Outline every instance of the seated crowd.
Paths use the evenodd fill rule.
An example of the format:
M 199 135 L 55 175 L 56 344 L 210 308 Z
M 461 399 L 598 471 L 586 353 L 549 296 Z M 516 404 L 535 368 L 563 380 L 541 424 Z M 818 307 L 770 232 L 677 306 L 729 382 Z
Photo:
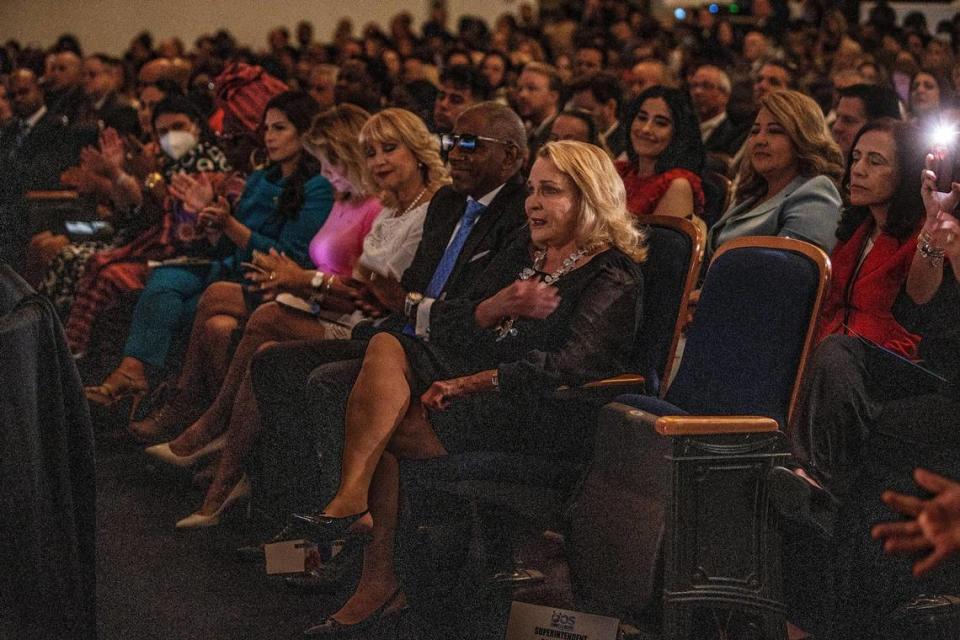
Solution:
M 829 254 L 833 271 L 789 434 L 794 464 L 771 475 L 773 502 L 842 561 L 828 568 L 816 553 L 805 563 L 806 581 L 833 574 L 850 626 L 830 637 L 871 637 L 870 621 L 913 594 L 957 588 L 960 541 L 960 438 L 953 433 L 960 366 L 960 174 L 957 151 L 960 15 L 930 33 L 921 13 L 899 24 L 883 2 L 860 24 L 829 3 L 754 2 L 749 21 L 732 21 L 705 6 L 668 26 L 620 1 L 566 4 L 536 17 L 528 4 L 492 26 L 466 17 L 452 34 L 440 3 L 417 34 L 407 13 L 396 15 L 387 33 L 371 23 L 358 36 L 345 18 L 329 43 L 316 42 L 310 23 L 270 31 L 267 52 L 238 45 L 226 30 L 198 38 L 191 50 L 176 38 L 157 43 L 144 31 L 121 58 L 83 53 L 69 34 L 46 51 L 7 42 L 0 54 L 0 256 L 54 303 L 65 325 L 67 344 L 85 373 L 101 355 L 105 319 L 126 323 L 122 353 L 84 393 L 100 414 L 129 407 L 128 434 L 159 462 L 196 471 L 207 492 L 199 506 L 176 523 L 178 530 L 217 526 L 230 507 L 249 498 L 277 523 L 273 541 L 305 536 L 324 545 L 344 538 L 362 552 L 362 569 L 353 596 L 306 633 L 334 638 L 360 632 L 403 608 L 408 600 L 393 557 L 402 513 L 400 463 L 474 451 L 548 453 L 587 463 L 596 420 L 568 420 L 554 404 L 555 389 L 630 372 L 644 314 L 645 215 L 685 217 L 705 231 L 706 261 L 727 241 L 748 236 L 783 236 L 810 243 Z M 69 190 L 97 216 L 96 233 L 34 225 L 27 212 L 50 190 Z M 881 551 L 923 553 L 913 579 Z

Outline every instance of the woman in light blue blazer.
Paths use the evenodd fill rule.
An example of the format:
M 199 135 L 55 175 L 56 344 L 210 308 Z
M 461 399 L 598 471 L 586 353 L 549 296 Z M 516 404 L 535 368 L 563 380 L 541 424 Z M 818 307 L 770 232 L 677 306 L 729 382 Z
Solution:
M 831 138 L 819 106 L 810 98 L 796 91 L 781 91 L 770 94 L 761 100 L 761 107 L 746 143 L 746 148 L 738 177 L 738 188 L 734 204 L 711 229 L 707 248 L 710 255 L 725 241 L 745 236 L 785 236 L 809 242 L 829 253 L 836 240 L 835 232 L 839 221 L 842 202 L 838 186 L 843 173 L 843 161 L 840 149 Z

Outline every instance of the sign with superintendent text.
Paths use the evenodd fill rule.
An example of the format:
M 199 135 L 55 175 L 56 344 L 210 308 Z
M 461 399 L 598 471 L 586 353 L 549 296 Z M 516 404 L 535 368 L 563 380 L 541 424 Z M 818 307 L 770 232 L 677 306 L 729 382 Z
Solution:
M 555 608 L 518 602 L 512 602 L 505 640 L 617 640 L 619 624 L 619 620 L 614 618 Z

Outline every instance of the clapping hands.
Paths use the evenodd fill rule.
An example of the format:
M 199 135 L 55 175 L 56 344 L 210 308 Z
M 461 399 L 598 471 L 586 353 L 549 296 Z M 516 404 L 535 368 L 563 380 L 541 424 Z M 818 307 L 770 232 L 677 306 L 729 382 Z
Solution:
M 195 177 L 182 172 L 178 172 L 172 176 L 169 191 L 170 195 L 182 202 L 186 210 L 194 213 L 202 211 L 214 201 L 214 189 L 206 173 L 199 173 Z

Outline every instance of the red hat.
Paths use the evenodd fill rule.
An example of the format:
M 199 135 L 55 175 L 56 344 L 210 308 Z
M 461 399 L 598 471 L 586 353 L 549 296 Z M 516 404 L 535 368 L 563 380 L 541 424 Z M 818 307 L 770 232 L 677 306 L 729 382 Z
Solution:
M 228 66 L 214 81 L 217 103 L 224 111 L 233 114 L 245 127 L 255 132 L 260 125 L 266 105 L 273 97 L 288 90 L 287 84 L 272 76 L 261 67 L 238 62 Z

